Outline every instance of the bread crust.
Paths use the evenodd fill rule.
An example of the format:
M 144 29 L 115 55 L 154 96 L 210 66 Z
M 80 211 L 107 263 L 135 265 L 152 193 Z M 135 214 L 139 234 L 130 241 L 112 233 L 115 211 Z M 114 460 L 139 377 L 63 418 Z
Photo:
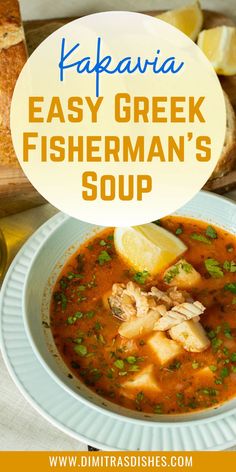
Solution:
M 236 120 L 235 113 L 228 96 L 224 93 L 225 98 L 226 110 L 226 133 L 225 140 L 222 152 L 217 164 L 209 180 L 215 179 L 221 177 L 225 175 L 234 169 L 236 164 Z
M 23 28 L 22 27 L 18 1 L 16 0 L 0 0 L 0 166 L 8 166 L 9 164 L 13 167 L 20 167 L 13 148 L 10 129 L 10 107 L 12 96 L 17 79 L 22 68 L 26 61 L 27 57 Z

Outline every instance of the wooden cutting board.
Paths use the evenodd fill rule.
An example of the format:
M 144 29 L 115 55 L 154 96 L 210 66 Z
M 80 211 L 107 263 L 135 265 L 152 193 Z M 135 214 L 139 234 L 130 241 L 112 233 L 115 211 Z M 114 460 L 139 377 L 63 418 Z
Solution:
M 13 168 L 5 169 L 4 173 L 0 175 L 0 217 L 15 213 L 45 203 L 44 199 L 34 188 L 29 182 L 19 167 Z M 24 23 L 24 26 L 29 54 L 31 54 L 38 45 L 50 34 L 75 18 L 62 18 L 60 19 L 42 20 L 28 21 Z M 235 187 L 236 187 L 236 170 L 219 179 L 216 179 L 206 184 L 205 189 L 219 193 L 223 193 Z M 219 13 L 204 11 L 205 18 L 203 28 L 209 28 L 220 25 L 225 25 L 234 26 L 233 20 Z M 229 96 L 236 112 L 236 76 L 224 77 L 221 80 L 222 86 Z M 151 15 L 155 15 L 159 13 L 158 11 L 146 12 Z

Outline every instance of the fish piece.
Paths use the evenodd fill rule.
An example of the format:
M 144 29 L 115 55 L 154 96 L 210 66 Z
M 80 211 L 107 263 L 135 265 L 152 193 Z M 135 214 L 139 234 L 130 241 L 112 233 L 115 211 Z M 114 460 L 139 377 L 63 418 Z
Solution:
M 147 292 L 142 291 L 139 286 L 134 283 L 130 281 L 127 285 L 121 284 L 113 284 L 112 293 L 109 297 L 109 304 L 112 311 L 115 316 L 122 320 L 127 321 L 132 320 L 135 316 L 139 317 L 143 317 L 147 315 L 150 309 L 154 308 L 156 304 L 154 297 L 150 297 Z
M 132 377 L 133 378 L 122 383 L 122 388 L 126 390 L 134 390 L 137 392 L 143 391 L 144 392 L 150 391 L 159 392 L 161 391 L 161 388 L 155 378 L 153 365 L 149 365 L 140 372 Z
M 201 275 L 197 272 L 193 266 L 184 259 L 181 259 L 175 264 L 170 267 L 165 271 L 163 279 L 166 284 L 177 287 L 181 289 L 189 289 L 195 287 L 200 283 L 201 279 Z
M 171 361 L 178 356 L 184 352 L 180 344 L 167 337 L 165 333 L 161 332 L 156 332 L 152 337 L 148 339 L 147 343 L 148 345 L 156 355 L 158 361 L 162 365 L 164 365 Z
M 148 314 L 144 317 L 138 317 L 130 321 L 124 321 L 119 327 L 118 331 L 120 335 L 128 339 L 138 337 L 149 333 L 152 332 L 155 324 L 161 316 L 158 310 L 150 310 Z
M 134 303 L 134 299 L 128 295 L 127 295 L 125 291 L 126 287 L 124 284 L 120 284 L 116 283 L 117 284 L 113 284 L 111 297 L 109 295 L 108 301 L 109 305 L 114 316 L 122 320 L 130 320 L 136 316 L 136 307 Z
M 141 317 L 146 315 L 150 309 L 149 298 L 148 300 L 147 294 L 146 292 L 142 292 L 140 288 L 135 284 L 132 282 L 128 282 L 126 287 L 125 292 L 129 297 L 133 298 L 136 308 L 137 313 L 137 317 Z
M 181 304 L 174 307 L 169 311 L 166 312 L 157 322 L 154 327 L 154 330 L 161 331 L 166 331 L 179 324 L 186 320 L 195 319 L 196 322 L 200 319 L 199 316 L 205 311 L 205 307 L 198 301 L 194 301 L 196 302 L 190 303 L 185 302 Z
M 184 348 L 186 350 L 190 352 L 201 352 L 205 350 L 209 347 L 210 343 L 209 339 L 208 339 L 205 331 L 200 322 L 193 323 L 195 322 L 193 320 L 189 320 L 181 323 L 175 326 L 168 331 L 172 339 L 180 343 Z

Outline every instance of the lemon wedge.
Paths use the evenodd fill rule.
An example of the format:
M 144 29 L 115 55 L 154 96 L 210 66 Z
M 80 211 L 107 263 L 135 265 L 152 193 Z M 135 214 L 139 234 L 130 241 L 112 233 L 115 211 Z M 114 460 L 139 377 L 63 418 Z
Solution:
M 114 232 L 114 242 L 117 253 L 126 261 L 126 263 L 137 271 L 148 271 L 149 275 L 154 275 L 160 272 L 174 261 L 179 256 L 185 252 L 187 248 L 181 240 L 165 229 L 155 224 L 152 223 L 144 225 L 131 227 L 116 228 Z
M 218 74 L 225 75 L 232 75 L 236 74 L 236 27 L 220 26 L 212 29 L 204 30 L 199 34 L 198 41 L 198 45 L 202 50 L 212 64 L 215 70 Z
M 179 29 L 194 41 L 196 40 L 199 33 L 202 27 L 203 21 L 203 14 L 200 5 L 198 1 L 194 2 L 194 3 L 181 8 L 168 11 L 155 17 L 158 18 L 166 22 Z

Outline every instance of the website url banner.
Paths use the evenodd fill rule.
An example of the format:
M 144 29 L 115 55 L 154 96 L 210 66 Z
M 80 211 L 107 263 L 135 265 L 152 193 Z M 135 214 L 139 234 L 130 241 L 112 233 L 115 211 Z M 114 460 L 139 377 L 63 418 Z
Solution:
M 209 470 L 216 472 L 224 470 L 230 472 L 235 470 L 236 460 L 236 452 L 143 452 L 139 451 L 135 452 L 78 452 L 70 451 L 60 452 L 56 451 L 44 452 L 9 451 L 5 452 L 0 452 L 0 470 L 4 471 L 19 472 L 23 470 L 26 472 L 40 472 L 69 471 L 80 470 L 84 472 L 88 472 L 113 471 L 117 469 L 122 472 L 144 471 L 156 471 L 162 469 L 174 469 L 175 471 L 202 472 Z

